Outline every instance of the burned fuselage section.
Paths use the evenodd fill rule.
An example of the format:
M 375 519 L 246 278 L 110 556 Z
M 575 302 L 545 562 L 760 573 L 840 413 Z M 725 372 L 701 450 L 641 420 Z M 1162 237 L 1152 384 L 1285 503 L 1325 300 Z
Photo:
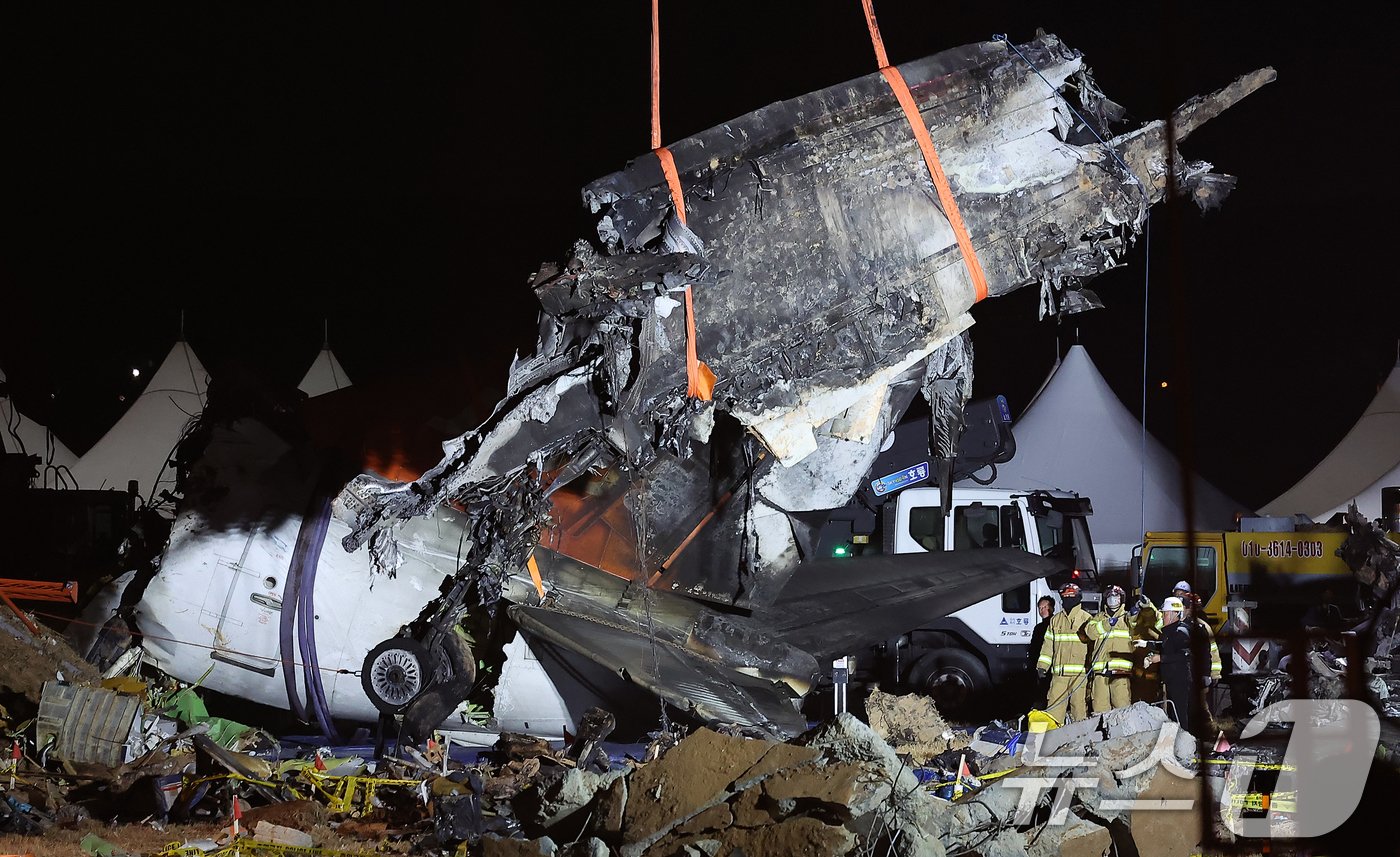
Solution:
M 869 622 L 900 621 L 853 594 L 916 582 L 942 599 L 928 610 L 954 611 L 1001 589 L 935 586 L 947 557 L 924 556 L 919 573 L 896 563 L 820 589 L 789 589 L 795 569 L 811 557 L 827 511 L 845 504 L 859 488 L 888 433 L 919 394 L 933 403 L 930 442 L 935 459 L 953 452 L 972 377 L 969 310 L 980 297 L 902 111 L 882 75 L 875 74 L 759 110 L 669 146 L 679 176 L 679 201 L 653 153 L 584 188 L 584 200 L 599 216 L 600 249 L 580 240 L 565 264 L 543 268 L 531 283 L 542 307 L 537 352 L 512 364 L 505 398 L 481 427 L 444 443 L 444 458 L 412 483 L 357 476 L 335 498 L 327 531 L 344 536 L 324 549 L 358 556 L 378 571 L 394 574 L 410 522 L 451 506 L 458 585 L 427 593 L 413 635 L 441 625 L 441 617 L 506 598 L 520 627 L 627 675 L 684 709 L 786 732 L 798 721 L 775 713 L 810 686 L 813 653 L 783 640 L 781 604 L 791 592 L 812 624 L 840 606 L 849 619 L 870 604 Z M 1115 137 L 1082 124 L 1115 117 L 1121 110 L 1100 94 L 1078 52 L 1045 34 L 1018 48 L 999 41 L 958 48 L 900 67 L 943 164 L 992 297 L 1036 284 L 1046 314 L 1095 303 L 1090 294 L 1070 298 L 1085 280 L 1118 264 L 1153 204 L 1174 190 L 1213 204 L 1234 181 L 1167 149 L 1197 124 L 1272 79 L 1268 69 L 1180 110 L 1174 132 L 1158 121 Z M 1030 560 L 1000 578 L 979 567 L 965 572 L 1002 588 L 1046 571 Z M 649 671 L 621 651 L 655 658 Z M 872 640 L 901 629 L 871 627 Z

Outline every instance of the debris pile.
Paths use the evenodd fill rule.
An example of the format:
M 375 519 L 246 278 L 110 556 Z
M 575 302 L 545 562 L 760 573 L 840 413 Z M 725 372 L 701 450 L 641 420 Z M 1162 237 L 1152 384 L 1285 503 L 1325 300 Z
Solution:
M 610 744 L 615 718 L 603 709 L 588 710 L 564 742 L 502 731 L 489 747 L 464 745 L 442 730 L 424 742 L 338 747 L 314 740 L 283 738 L 211 714 L 194 686 L 149 682 L 124 674 L 82 683 L 50 681 L 42 686 L 33 720 L 9 725 L 19 751 L 0 812 L 0 836 L 8 849 L 35 854 L 164 855 L 227 854 L 620 855 L 627 857 L 763 855 L 1098 855 L 1108 850 L 1166 857 L 1200 851 L 1200 811 L 1210 814 L 1218 841 L 1231 842 L 1229 819 L 1273 802 L 1288 813 L 1289 794 L 1260 786 L 1257 774 L 1286 770 L 1283 745 L 1245 748 L 1224 739 L 1201 759 L 1195 738 L 1180 731 L 1161 708 L 1141 702 L 1045 732 L 997 721 L 975 727 L 947 722 L 929 698 L 872 692 L 866 704 L 871 726 L 844 712 L 784 742 L 747 727 L 655 731 L 649 744 Z
M 973 739 L 965 733 L 955 729 L 946 722 L 931 699 L 917 694 L 891 695 L 874 687 L 865 699 L 865 707 L 869 724 L 876 733 L 899 753 L 910 757 L 915 764 L 923 766 L 931 760 L 949 751 L 967 747 Z
M 484 854 L 616 854 L 631 857 L 678 854 L 720 856 L 744 854 L 1099 854 L 1115 842 L 1121 848 L 1136 840 L 1141 854 L 1189 854 L 1197 843 L 1195 816 L 1172 815 L 1160 826 L 1152 816 L 1164 800 L 1194 800 L 1200 791 L 1188 762 L 1195 754 L 1194 739 L 1184 739 L 1159 708 L 1140 704 L 1046 734 L 1013 750 L 984 755 L 965 745 L 958 754 L 978 760 L 986 775 L 961 777 L 951 799 L 939 798 L 941 770 L 918 765 L 885 742 L 873 728 L 845 713 L 786 743 L 700 728 L 653 761 L 629 760 L 603 773 L 562 766 L 546 755 L 531 788 L 516 793 L 512 808 L 527 846 L 490 831 L 480 836 Z M 503 806 L 487 802 L 489 813 L 501 815 Z M 1075 771 L 1070 781 L 1056 782 L 1067 769 Z

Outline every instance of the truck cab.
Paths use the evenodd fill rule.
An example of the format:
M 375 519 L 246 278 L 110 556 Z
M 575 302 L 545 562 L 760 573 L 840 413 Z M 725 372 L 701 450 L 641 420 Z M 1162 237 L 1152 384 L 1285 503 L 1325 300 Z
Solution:
M 1159 606 L 1178 581 L 1186 580 L 1201 599 L 1203 617 L 1216 633 L 1225 678 L 1233 686 L 1235 700 L 1257 697 L 1260 677 L 1274 670 L 1287 649 L 1287 640 L 1301 629 L 1310 607 L 1329 601 L 1337 607 L 1337 619 L 1360 614 L 1356 577 L 1340 554 L 1349 533 L 1308 525 L 1298 529 L 1290 518 L 1248 518 L 1241 522 L 1252 527 L 1245 531 L 1147 532 L 1133 559 L 1138 591 Z
M 1257 629 L 1289 629 L 1309 606 L 1328 588 L 1340 599 L 1355 599 L 1355 578 L 1339 552 L 1348 533 L 1322 530 L 1289 530 L 1250 531 L 1148 532 L 1133 564 L 1140 567 L 1139 591 L 1159 606 L 1178 580 L 1186 580 L 1202 601 L 1204 617 L 1217 631 L 1229 617 L 1233 604 L 1251 605 L 1251 624 Z
M 1098 592 L 1097 565 L 1087 519 L 1092 512 L 1090 501 L 1069 492 L 975 487 L 956 487 L 945 511 L 941 489 L 933 487 L 907 487 L 883 499 L 877 538 L 863 538 L 838 518 L 828 524 L 819 549 L 824 556 L 850 556 L 856 562 L 867 553 L 913 553 L 1005 547 L 1016 548 L 1063 560 L 1065 570 L 1051 577 L 1038 579 L 913 629 L 893 629 L 891 638 L 858 661 L 864 675 L 885 686 L 931 695 L 945 712 L 956 713 L 985 695 L 989 688 L 1019 679 L 1029 680 L 1032 638 L 1040 617 L 1036 606 L 1043 595 L 1058 601 L 1057 590 L 1066 582 L 1077 582 L 1085 592 L 1085 610 L 1097 610 Z

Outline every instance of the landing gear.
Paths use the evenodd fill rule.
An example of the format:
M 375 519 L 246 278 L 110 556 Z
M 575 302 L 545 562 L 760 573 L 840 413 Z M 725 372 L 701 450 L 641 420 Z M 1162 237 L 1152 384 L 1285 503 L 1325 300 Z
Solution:
M 393 715 L 401 714 L 411 702 L 432 685 L 451 683 L 461 688 L 464 695 L 469 691 L 475 679 L 475 659 L 470 647 L 457 633 L 449 631 L 440 635 L 438 641 L 430 650 L 421 643 L 408 637 L 395 637 L 380 643 L 367 654 L 361 672 L 362 687 L 370 701 L 382 714 Z
M 362 687 L 370 701 L 382 714 L 399 714 L 431 682 L 433 666 L 427 649 L 417 641 L 404 637 L 397 637 L 380 643 L 367 654 L 361 672 Z

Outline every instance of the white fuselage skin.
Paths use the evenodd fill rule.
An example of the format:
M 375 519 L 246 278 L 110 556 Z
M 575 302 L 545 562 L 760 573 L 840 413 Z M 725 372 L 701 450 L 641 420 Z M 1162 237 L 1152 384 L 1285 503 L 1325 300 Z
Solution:
M 151 663 L 183 681 L 202 680 L 203 687 L 271 706 L 289 709 L 279 634 L 283 593 L 302 517 L 290 514 L 277 523 L 215 531 L 201 514 L 186 511 L 176 519 L 158 574 L 150 582 L 137 610 Z M 444 505 L 426 517 L 409 520 L 397 533 L 401 563 L 392 577 L 372 571 L 367 548 L 349 554 L 340 546 L 349 526 L 332 517 L 322 549 L 312 591 L 317 664 L 332 716 L 373 723 L 379 714 L 365 694 L 357 675 L 369 650 L 418 617 L 428 603 L 438 596 L 443 580 L 457 570 L 463 526 L 461 514 Z M 298 649 L 291 656 L 298 694 L 306 700 L 302 653 Z

